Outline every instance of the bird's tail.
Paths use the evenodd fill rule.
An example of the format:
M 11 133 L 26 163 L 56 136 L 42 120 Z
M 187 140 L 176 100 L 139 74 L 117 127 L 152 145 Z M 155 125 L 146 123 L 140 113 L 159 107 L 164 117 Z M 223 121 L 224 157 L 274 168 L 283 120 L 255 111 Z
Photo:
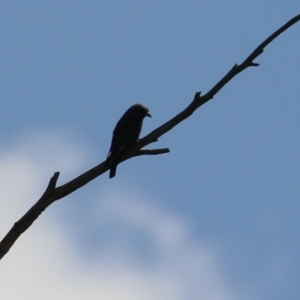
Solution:
M 115 177 L 117 168 L 117 164 L 112 163 L 111 166 L 109 176 L 110 179 L 114 177 Z

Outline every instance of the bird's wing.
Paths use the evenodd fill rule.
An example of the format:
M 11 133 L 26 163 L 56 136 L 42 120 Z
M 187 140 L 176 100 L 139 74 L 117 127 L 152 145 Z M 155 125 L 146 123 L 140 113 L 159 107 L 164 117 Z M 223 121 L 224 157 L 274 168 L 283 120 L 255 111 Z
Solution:
M 124 146 L 123 146 L 115 153 L 111 153 L 113 152 L 110 150 L 107 156 L 107 159 L 105 160 L 110 161 L 117 157 L 121 152 L 124 148 Z M 113 154 L 113 156 L 111 155 Z

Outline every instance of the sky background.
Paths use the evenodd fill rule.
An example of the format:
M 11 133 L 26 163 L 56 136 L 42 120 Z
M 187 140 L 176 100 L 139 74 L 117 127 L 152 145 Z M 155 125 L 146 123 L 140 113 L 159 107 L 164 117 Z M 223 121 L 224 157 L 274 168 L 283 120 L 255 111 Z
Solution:
M 268 46 L 257 60 L 259 67 L 247 69 L 231 81 L 211 100 L 184 122 L 162 137 L 148 148 L 170 147 L 171 152 L 165 155 L 136 157 L 120 165 L 115 179 L 109 180 L 106 173 L 73 194 L 49 207 L 18 241 L 0 263 L 0 299 L 35 299 L 182 300 L 255 300 L 300 299 L 299 281 L 300 275 L 299 205 L 300 93 L 300 23 L 297 23 Z M 240 63 L 267 37 L 291 18 L 300 13 L 300 0 L 206 1 L 53 1 L 2 1 L 0 5 L 0 129 L 0 233 L 2 238 L 16 221 L 39 199 L 54 172 L 60 170 L 59 186 L 105 160 L 110 145 L 113 128 L 125 110 L 134 103 L 143 103 L 149 108 L 153 118 L 145 120 L 142 135 L 149 133 L 186 107 L 197 91 L 207 92 L 236 63 Z

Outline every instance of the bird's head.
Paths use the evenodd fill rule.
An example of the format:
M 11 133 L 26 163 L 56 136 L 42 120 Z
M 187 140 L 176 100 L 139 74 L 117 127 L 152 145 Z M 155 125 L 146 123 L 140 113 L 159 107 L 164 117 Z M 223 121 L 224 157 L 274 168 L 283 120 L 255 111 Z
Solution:
M 149 113 L 149 109 L 145 106 L 141 104 L 135 104 L 130 108 L 133 110 L 139 115 L 143 118 L 147 116 L 152 118 L 151 114 Z

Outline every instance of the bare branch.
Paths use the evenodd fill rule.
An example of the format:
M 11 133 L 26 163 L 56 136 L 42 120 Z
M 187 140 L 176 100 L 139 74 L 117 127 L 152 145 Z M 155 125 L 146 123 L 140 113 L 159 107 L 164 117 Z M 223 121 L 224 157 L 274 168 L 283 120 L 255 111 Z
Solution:
M 0 243 L 0 259 L 6 254 L 17 239 L 22 233 L 28 229 L 31 225 L 39 216 L 53 201 L 51 201 L 53 195 L 55 191 L 57 181 L 59 176 L 59 172 L 55 172 L 53 176 L 50 180 L 48 185 L 43 195 L 42 196 L 19 221 L 16 222 L 11 229 L 3 239 Z
M 170 152 L 170 149 L 166 148 L 161 148 L 163 149 L 143 149 L 138 151 L 134 156 L 149 155 L 156 155 L 168 153 Z
M 195 93 L 193 101 L 181 112 L 146 136 L 130 149 L 122 161 L 126 160 L 133 157 L 143 155 L 152 155 L 168 153 L 169 149 L 140 150 L 145 146 L 157 141 L 164 134 L 192 115 L 198 108 L 210 100 L 233 78 L 248 67 L 256 67 L 260 65 L 253 60 L 263 53 L 265 47 L 286 30 L 300 20 L 300 15 L 297 15 L 276 31 L 258 46 L 240 65 L 236 64 L 229 71 L 212 89 L 202 96 L 200 92 Z M 26 231 L 45 209 L 55 201 L 67 196 L 88 183 L 108 170 L 110 166 L 103 162 L 62 186 L 56 187 L 57 182 L 60 172 L 56 172 L 50 180 L 47 188 L 42 196 L 30 210 L 17 222 L 14 225 L 0 243 L 0 259 L 2 259 L 22 233 Z

